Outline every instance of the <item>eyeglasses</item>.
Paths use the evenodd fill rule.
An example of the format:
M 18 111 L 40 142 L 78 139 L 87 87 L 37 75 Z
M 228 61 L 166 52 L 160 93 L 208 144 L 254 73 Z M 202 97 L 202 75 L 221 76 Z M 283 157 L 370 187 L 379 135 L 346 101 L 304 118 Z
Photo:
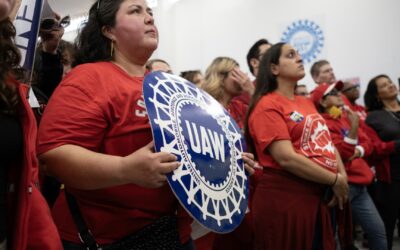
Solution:
M 336 89 L 334 89 L 325 95 L 324 96 L 324 97 L 331 96 L 339 96 L 340 92 Z
M 42 31 L 46 31 L 57 30 L 59 29 L 68 27 L 70 24 L 70 16 L 66 16 L 59 21 L 53 18 L 49 18 L 43 19 L 40 26 L 40 30 Z
M 359 89 L 360 87 L 360 85 L 359 84 L 355 84 L 357 85 L 350 86 L 342 90 L 342 92 L 347 92 L 355 89 Z

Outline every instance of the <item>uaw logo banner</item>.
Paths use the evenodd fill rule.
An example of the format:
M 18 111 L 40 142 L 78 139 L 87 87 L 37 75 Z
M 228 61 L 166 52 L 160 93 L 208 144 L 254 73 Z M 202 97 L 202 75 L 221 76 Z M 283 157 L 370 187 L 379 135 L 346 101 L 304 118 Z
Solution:
M 21 66 L 27 70 L 31 71 L 33 67 L 34 58 L 39 27 L 43 2 L 43 0 L 22 0 L 21 5 L 18 11 L 14 24 L 16 28 L 16 46 L 20 49 L 21 55 Z
M 324 46 L 324 35 L 322 30 L 318 24 L 312 21 L 308 20 L 299 20 L 292 23 L 287 27 L 283 33 L 281 40 L 283 42 L 289 43 L 297 49 L 302 58 L 305 63 L 309 63 L 315 60 L 322 50 Z
M 42 9 L 44 4 L 43 0 L 22 0 L 15 19 L 13 23 L 16 29 L 16 37 L 15 42 L 20 51 L 21 55 L 21 59 L 20 66 L 27 70 L 29 72 L 33 72 L 33 67 L 37 40 L 40 23 Z M 37 99 L 34 94 L 32 88 L 30 88 L 29 93 L 29 103 L 32 108 L 39 108 L 40 106 Z M 32 73 L 31 76 L 32 79 Z
M 183 78 L 161 72 L 153 72 L 144 79 L 143 90 L 144 98 L 153 133 L 156 150 L 174 153 L 183 165 L 168 176 L 168 181 L 173 191 L 183 206 L 200 224 L 215 232 L 226 233 L 234 230 L 241 222 L 244 217 L 248 201 L 248 180 L 245 172 L 243 159 L 241 155 L 245 147 L 241 130 L 222 106 L 208 94 Z

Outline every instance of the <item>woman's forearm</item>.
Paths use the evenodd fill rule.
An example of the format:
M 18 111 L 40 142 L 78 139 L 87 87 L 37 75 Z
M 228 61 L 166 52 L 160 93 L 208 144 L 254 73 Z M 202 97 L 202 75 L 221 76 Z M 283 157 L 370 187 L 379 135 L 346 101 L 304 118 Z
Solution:
M 79 146 L 71 145 L 64 145 L 51 150 L 39 156 L 39 159 L 45 163 L 47 173 L 55 177 L 68 186 L 80 189 L 99 189 L 117 185 L 128 184 L 121 174 L 122 157 L 102 154 L 94 152 Z

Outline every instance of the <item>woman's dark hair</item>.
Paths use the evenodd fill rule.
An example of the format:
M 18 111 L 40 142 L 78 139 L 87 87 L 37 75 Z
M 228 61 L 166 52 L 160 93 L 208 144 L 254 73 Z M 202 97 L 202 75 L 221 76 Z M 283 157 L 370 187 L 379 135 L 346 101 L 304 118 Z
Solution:
M 73 66 L 79 65 L 85 63 L 101 61 L 109 61 L 112 59 L 111 52 L 111 40 L 102 34 L 102 28 L 104 26 L 115 27 L 116 16 L 121 4 L 125 0 L 98 0 L 90 7 L 88 20 L 80 31 L 75 43 L 76 49 L 75 60 Z
M 257 157 L 253 140 L 250 135 L 248 123 L 249 117 L 257 104 L 261 97 L 268 93 L 270 93 L 277 89 L 278 85 L 277 78 L 272 72 L 271 67 L 273 64 L 278 65 L 280 56 L 281 56 L 282 48 L 286 43 L 277 43 L 270 48 L 262 58 L 260 62 L 258 74 L 256 80 L 256 85 L 254 93 L 251 99 L 246 117 L 245 124 L 245 135 L 246 141 L 248 145 L 248 150 L 252 153 Z
M 364 102 L 368 111 L 379 110 L 380 110 L 384 107 L 382 102 L 378 97 L 378 92 L 377 81 L 378 79 L 383 77 L 384 78 L 391 79 L 386 75 L 383 74 L 376 76 L 370 80 L 368 84 L 367 89 L 364 95 Z
M 9 19 L 4 19 L 6 20 L 0 21 L 0 114 L 15 114 L 17 111 L 17 106 L 19 102 L 19 99 L 16 87 L 6 82 L 12 73 L 12 70 L 19 67 L 19 63 L 21 58 L 18 48 L 14 45 L 14 38 L 16 34 L 15 28 Z

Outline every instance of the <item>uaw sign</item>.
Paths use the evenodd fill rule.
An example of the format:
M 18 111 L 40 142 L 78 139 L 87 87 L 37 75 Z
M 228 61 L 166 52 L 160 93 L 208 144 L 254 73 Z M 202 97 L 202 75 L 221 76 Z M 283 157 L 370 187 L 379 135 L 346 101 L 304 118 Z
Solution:
M 289 43 L 294 46 L 302 57 L 304 62 L 307 63 L 314 61 L 321 52 L 324 46 L 324 35 L 322 30 L 318 24 L 310 20 L 299 20 L 290 24 L 283 33 L 281 40 L 283 42 Z
M 173 75 L 161 72 L 154 72 L 146 76 L 143 86 L 143 92 L 146 106 L 152 129 L 156 150 L 174 153 L 183 165 L 168 176 L 168 181 L 173 191 L 183 206 L 200 224 L 215 232 L 226 233 L 234 230 L 241 222 L 244 217 L 248 201 L 248 180 L 245 172 L 243 159 L 241 155 L 246 146 L 240 129 L 227 112 L 218 102 L 205 92 L 184 79 Z
M 21 66 L 26 69 L 30 71 L 32 70 L 37 39 L 40 21 L 40 18 L 43 4 L 43 0 L 22 0 L 21 5 L 18 11 L 14 24 L 16 28 L 16 46 L 20 49 L 21 55 Z

